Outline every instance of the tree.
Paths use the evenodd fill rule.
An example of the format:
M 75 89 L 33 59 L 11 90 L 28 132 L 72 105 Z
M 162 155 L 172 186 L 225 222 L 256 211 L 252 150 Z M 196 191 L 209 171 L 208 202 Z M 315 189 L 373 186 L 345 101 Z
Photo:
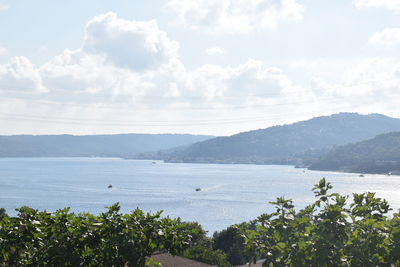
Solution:
M 245 250 L 252 255 L 253 262 L 257 259 L 265 259 L 264 266 L 392 266 L 398 266 L 400 262 L 400 220 L 398 214 L 394 214 L 393 219 L 388 219 L 387 215 L 390 210 L 388 201 L 375 197 L 375 193 L 353 194 L 353 203 L 347 204 L 348 197 L 335 193 L 329 193 L 333 186 L 324 179 L 322 179 L 312 188 L 317 199 L 314 203 L 299 211 L 295 211 L 291 200 L 279 198 L 273 203 L 276 208 L 276 212 L 269 214 L 263 214 L 254 221 L 256 229 L 240 228 L 245 240 Z
M 244 252 L 244 238 L 240 234 L 239 228 L 235 226 L 231 226 L 226 229 L 219 232 L 215 232 L 213 235 L 213 250 L 221 250 L 225 252 L 227 256 L 227 260 L 234 266 L 244 264 L 249 261 L 250 258 Z M 245 228 L 245 225 L 241 226 Z
M 188 247 L 192 240 L 192 229 L 178 219 L 162 218 L 160 212 L 154 214 L 146 213 L 138 209 L 129 214 L 121 214 L 118 202 L 96 217 L 88 213 L 75 214 L 70 212 L 68 208 L 57 211 L 53 213 L 43 212 L 25 207 L 17 209 L 19 213 L 17 217 L 2 216 L 0 223 L 0 266 L 42 266 L 46 265 L 55 266 L 144 266 L 149 257 L 156 251 L 164 251 L 175 255 Z

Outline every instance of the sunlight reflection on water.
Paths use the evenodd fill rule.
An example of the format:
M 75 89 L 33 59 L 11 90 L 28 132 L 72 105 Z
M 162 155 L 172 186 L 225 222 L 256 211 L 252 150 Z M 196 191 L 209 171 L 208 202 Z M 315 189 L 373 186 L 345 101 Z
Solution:
M 334 191 L 344 194 L 358 193 L 369 191 L 376 192 L 378 196 L 386 198 L 396 211 L 400 206 L 400 176 L 368 175 L 361 177 L 357 174 L 310 171 L 287 166 L 244 165 L 188 164 L 171 164 L 158 161 L 156 165 L 149 161 L 140 161 L 116 159 L 84 158 L 1 158 L 0 163 L 0 206 L 6 208 L 9 214 L 16 215 L 14 209 L 23 205 L 51 211 L 68 206 L 75 212 L 85 211 L 95 213 L 104 212 L 104 207 L 120 201 L 122 212 L 129 212 L 137 207 L 149 211 L 164 210 L 164 214 L 173 217 L 180 217 L 184 220 L 200 222 L 206 230 L 213 231 L 222 229 L 232 224 L 253 219 L 263 212 L 270 212 L 274 208 L 268 202 L 280 196 L 293 199 L 297 208 L 301 208 L 313 201 L 312 187 L 320 178 L 325 177 L 334 185 Z M 106 188 L 110 184 L 114 186 L 110 189 Z

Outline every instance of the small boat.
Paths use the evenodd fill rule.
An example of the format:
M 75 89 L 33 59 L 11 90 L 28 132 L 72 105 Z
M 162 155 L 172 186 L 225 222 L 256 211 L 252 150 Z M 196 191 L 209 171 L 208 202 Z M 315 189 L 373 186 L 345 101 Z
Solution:
M 202 190 L 200 189 L 202 188 L 196 188 L 195 192 L 196 190 L 197 192 Z
M 107 188 L 110 189 L 113 187 L 111 184 L 110 185 L 109 184 Z

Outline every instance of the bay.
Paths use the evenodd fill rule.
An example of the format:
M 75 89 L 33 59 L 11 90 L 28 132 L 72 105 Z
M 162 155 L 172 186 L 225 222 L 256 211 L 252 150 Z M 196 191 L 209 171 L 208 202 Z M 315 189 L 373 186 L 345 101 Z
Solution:
M 54 211 L 60 208 L 69 207 L 75 212 L 89 212 L 97 214 L 105 210 L 104 207 L 109 206 L 116 202 L 120 203 L 122 212 L 129 212 L 136 208 L 154 212 L 162 209 L 164 216 L 179 217 L 186 221 L 197 221 L 211 234 L 217 230 L 221 230 L 233 224 L 253 219 L 262 213 L 273 211 L 273 206 L 267 203 L 280 196 L 293 199 L 297 208 L 302 208 L 314 200 L 311 189 L 323 176 L 334 185 L 333 191 L 345 194 L 368 192 L 376 192 L 377 196 L 387 199 L 396 212 L 400 207 L 400 176 L 368 175 L 361 177 L 357 174 L 310 171 L 303 169 L 297 169 L 291 166 L 256 165 L 182 164 L 143 160 L 126 160 L 114 158 L 0 158 L 0 207 L 5 208 L 10 215 L 16 215 L 15 209 L 24 205 L 41 210 Z

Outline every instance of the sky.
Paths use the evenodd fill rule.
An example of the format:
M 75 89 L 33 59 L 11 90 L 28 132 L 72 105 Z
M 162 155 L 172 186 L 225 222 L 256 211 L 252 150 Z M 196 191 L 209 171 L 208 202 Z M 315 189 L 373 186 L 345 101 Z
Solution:
M 340 112 L 379 113 L 400 118 L 400 0 L 163 0 L 67 0 L 0 0 L 0 134 L 78 134 L 153 133 L 182 133 L 220 135 L 228 135 Z

